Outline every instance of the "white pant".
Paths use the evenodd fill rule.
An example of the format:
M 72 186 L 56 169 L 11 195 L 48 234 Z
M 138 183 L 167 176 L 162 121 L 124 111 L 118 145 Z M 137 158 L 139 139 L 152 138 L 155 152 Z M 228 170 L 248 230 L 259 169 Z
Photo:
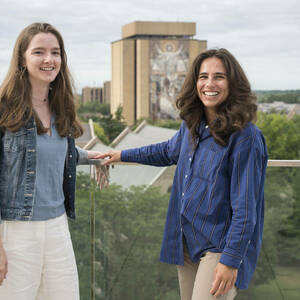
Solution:
M 66 216 L 65 214 L 57 218 L 45 221 L 3 221 L 0 225 L 0 235 L 2 239 L 8 260 L 8 272 L 7 277 L 0 288 L 0 300 L 79 300 L 79 289 L 77 269 Z

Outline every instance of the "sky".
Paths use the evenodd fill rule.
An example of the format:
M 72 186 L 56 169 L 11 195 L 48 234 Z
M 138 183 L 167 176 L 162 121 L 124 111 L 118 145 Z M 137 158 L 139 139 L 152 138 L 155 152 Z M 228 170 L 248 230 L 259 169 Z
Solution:
M 227 48 L 238 60 L 247 74 L 253 89 L 258 90 L 285 90 L 300 89 L 300 0 L 224 0 L 220 1 L 204 0 L 91 0 L 0 0 L 0 83 L 4 78 L 8 69 L 15 41 L 22 28 L 34 22 L 48 22 L 55 26 L 61 33 L 64 39 L 70 69 L 75 81 L 76 88 L 79 93 L 84 86 L 102 86 L 104 81 L 111 80 L 111 42 L 121 39 L 121 30 L 123 25 L 136 21 L 161 21 L 196 22 L 196 39 L 206 40 L 208 48 L 221 47 Z

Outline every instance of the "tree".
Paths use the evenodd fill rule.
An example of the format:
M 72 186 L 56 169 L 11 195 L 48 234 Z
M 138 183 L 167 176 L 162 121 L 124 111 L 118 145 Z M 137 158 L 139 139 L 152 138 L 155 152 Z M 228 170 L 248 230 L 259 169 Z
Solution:
M 154 122 L 154 125 L 160 127 L 173 129 L 178 130 L 180 127 L 182 120 L 175 120 L 169 119 L 171 120 L 160 120 L 156 122 Z
M 90 113 L 94 114 L 96 113 L 104 115 L 109 115 L 110 113 L 110 105 L 108 104 L 101 104 L 97 102 L 87 102 L 89 103 L 82 104 L 78 107 L 77 111 L 79 114 L 86 113 Z
M 298 168 L 295 172 L 293 177 L 291 185 L 293 189 L 293 202 L 291 205 L 291 211 L 289 215 L 283 220 L 281 228 L 278 232 L 277 242 L 281 244 L 279 255 L 281 264 L 285 265 L 296 266 L 300 267 L 300 251 L 299 253 L 300 245 L 300 184 L 300 169 Z M 284 240 L 284 242 L 281 241 Z
M 179 300 L 179 295 L 177 275 L 175 266 L 163 264 L 158 261 L 169 194 L 162 194 L 158 188 L 134 187 L 123 189 L 119 186 L 113 185 L 101 191 L 95 191 L 89 181 L 88 175 L 79 174 L 77 181 L 77 196 L 76 200 L 77 212 L 77 221 L 69 223 L 78 265 L 80 284 L 81 300 L 88 300 L 90 293 L 90 244 L 89 223 L 90 193 L 94 194 L 96 201 L 96 279 L 97 283 L 96 290 L 96 299 L 117 300 L 128 300 L 137 299 L 150 300 L 154 299 Z
M 259 118 L 257 124 L 262 131 L 265 137 L 269 154 L 269 159 L 299 159 L 300 155 L 300 128 L 296 125 L 295 121 L 287 119 L 286 115 L 270 114 L 260 113 Z
M 122 131 L 126 126 L 122 113 L 122 111 L 123 111 L 121 106 L 119 106 L 116 112 L 114 118 L 111 114 L 105 117 L 100 118 L 99 120 L 99 124 L 104 130 L 105 135 L 108 137 L 109 142 L 112 142 Z
M 107 136 L 105 135 L 104 130 L 99 124 L 95 123 L 94 124 L 94 128 L 95 134 L 103 143 L 107 145 L 109 144 L 109 140 Z
M 269 91 L 255 91 L 256 94 L 258 98 L 258 102 L 261 103 L 271 103 L 276 101 L 293 104 L 294 103 L 300 103 L 300 90 L 287 90 L 283 91 L 277 90 L 271 90 Z

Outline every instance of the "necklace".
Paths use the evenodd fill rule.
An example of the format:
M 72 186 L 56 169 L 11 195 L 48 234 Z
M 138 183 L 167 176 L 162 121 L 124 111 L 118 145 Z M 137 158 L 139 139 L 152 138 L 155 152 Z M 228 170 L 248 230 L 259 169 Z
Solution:
M 48 98 L 40 99 L 39 99 L 32 97 L 32 105 L 35 107 L 40 108 L 44 106 L 44 105 L 48 103 Z
M 36 98 L 32 96 L 32 100 L 38 102 L 47 102 L 48 101 L 48 97 L 42 99 L 38 98 Z

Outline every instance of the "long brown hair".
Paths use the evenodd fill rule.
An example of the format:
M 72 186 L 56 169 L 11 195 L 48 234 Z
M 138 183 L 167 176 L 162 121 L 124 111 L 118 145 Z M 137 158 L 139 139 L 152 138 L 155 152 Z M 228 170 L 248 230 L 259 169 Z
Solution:
M 205 119 L 204 106 L 199 98 L 197 90 L 197 83 L 200 67 L 202 63 L 206 58 L 217 57 L 222 61 L 226 70 L 229 86 L 229 94 L 227 99 L 216 108 L 216 119 L 209 125 L 211 133 L 217 143 L 223 146 L 227 145 L 229 139 L 232 133 L 242 129 L 246 126 L 248 122 L 255 121 L 257 108 L 255 95 L 251 90 L 250 84 L 242 68 L 238 62 L 230 52 L 223 48 L 218 49 L 210 49 L 198 55 L 194 61 L 187 75 L 184 83 L 176 102 L 176 106 L 180 111 L 180 116 L 186 123 L 194 143 L 198 136 L 198 128 L 201 121 Z
M 57 39 L 60 47 L 61 59 L 61 68 L 55 80 L 50 84 L 49 99 L 51 111 L 55 113 L 56 117 L 55 125 L 60 136 L 64 137 L 70 134 L 75 137 L 79 137 L 83 132 L 82 127 L 76 117 L 76 113 L 74 101 L 74 87 L 72 78 L 67 65 L 67 57 L 65 52 L 64 43 L 61 35 L 52 25 L 45 23 L 33 23 L 25 28 L 18 37 L 15 44 L 9 69 L 7 74 L 0 88 L 0 128 L 3 130 L 8 130 L 13 132 L 26 125 L 29 120 L 34 116 L 37 127 L 37 132 L 40 134 L 47 131 L 33 109 L 31 100 L 32 94 L 32 90 L 27 70 L 23 65 L 24 61 L 24 55 L 33 37 L 39 33 L 52 33 Z

